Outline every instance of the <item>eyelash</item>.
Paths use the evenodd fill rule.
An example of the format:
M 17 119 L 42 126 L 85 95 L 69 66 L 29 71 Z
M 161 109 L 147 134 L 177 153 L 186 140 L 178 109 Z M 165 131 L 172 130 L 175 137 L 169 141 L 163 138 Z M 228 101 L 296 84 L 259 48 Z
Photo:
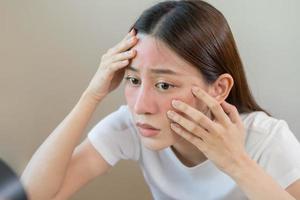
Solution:
M 127 80 L 125 81 L 128 82 L 132 85 L 135 86 L 138 84 L 133 84 L 132 81 L 133 79 L 137 80 L 139 80 L 135 78 L 130 76 L 128 76 L 123 79 Z M 168 87 L 174 88 L 175 86 L 175 85 L 164 82 L 160 82 L 155 85 L 160 84 L 164 84 L 168 85 Z M 170 88 L 166 89 L 161 89 L 164 91 L 168 90 Z

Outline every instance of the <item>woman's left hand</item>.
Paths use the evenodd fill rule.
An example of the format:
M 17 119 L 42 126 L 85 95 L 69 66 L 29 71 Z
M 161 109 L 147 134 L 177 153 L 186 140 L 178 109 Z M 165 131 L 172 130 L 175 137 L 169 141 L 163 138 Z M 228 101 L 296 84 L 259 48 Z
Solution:
M 215 99 L 199 88 L 193 88 L 194 95 L 207 105 L 214 116 L 214 120 L 212 120 L 200 111 L 192 107 L 181 101 L 173 100 L 172 104 L 174 108 L 190 117 L 193 121 L 190 120 L 173 111 L 168 111 L 168 117 L 176 123 L 171 123 L 172 130 L 194 145 L 210 160 L 221 170 L 230 175 L 236 171 L 243 159 L 248 157 L 244 147 L 245 132 L 244 127 L 236 107 L 224 101 L 220 105 Z

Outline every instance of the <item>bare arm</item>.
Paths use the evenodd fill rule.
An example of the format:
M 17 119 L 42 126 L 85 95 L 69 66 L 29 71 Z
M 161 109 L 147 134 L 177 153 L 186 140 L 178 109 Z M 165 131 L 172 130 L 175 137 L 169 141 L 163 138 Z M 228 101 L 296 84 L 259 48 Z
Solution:
M 70 113 L 49 136 L 40 147 L 34 155 L 22 174 L 21 180 L 25 186 L 31 200 L 40 199 L 48 199 L 53 196 L 60 188 L 64 178 L 74 150 L 78 143 L 98 103 L 84 93 L 74 108 Z
M 65 176 L 64 180 L 59 190 L 53 199 L 54 200 L 65 200 L 70 198 L 77 191 L 96 177 L 103 174 L 107 172 L 111 167 L 94 148 L 87 138 L 86 140 L 76 148 L 71 160 Z
M 298 200 L 300 200 L 300 179 L 299 179 L 293 183 L 286 188 L 286 191 Z
M 67 116 L 59 125 L 48 137 L 35 153 L 23 173 L 21 179 L 31 200 L 35 200 L 64 199 L 71 195 L 83 185 L 96 176 L 108 170 L 109 166 L 95 150 L 87 140 L 77 148 L 76 148 L 92 115 L 96 108 L 103 98 L 118 86 L 122 80 L 125 68 L 129 64 L 129 59 L 134 58 L 136 51 L 127 51 L 136 44 L 138 40 L 135 36 L 135 32 L 131 31 L 123 40 L 114 47 L 110 49 L 102 57 L 100 65 L 96 73 L 92 79 L 88 87 L 72 110 Z M 81 180 L 77 183 L 71 182 L 79 177 L 78 173 L 82 173 L 87 170 L 90 171 L 81 176 Z
M 240 159 L 240 165 L 236 168 L 232 174 L 232 178 L 236 181 L 239 186 L 245 193 L 249 199 L 258 200 L 272 199 L 273 200 L 295 200 L 296 196 L 291 195 L 297 195 L 296 193 L 289 193 L 289 191 L 285 191 L 273 178 L 269 175 L 254 161 L 249 158 L 249 156 L 245 156 Z M 300 189 L 299 186 L 300 186 L 298 183 L 298 189 Z M 297 200 L 300 197 L 298 195 Z

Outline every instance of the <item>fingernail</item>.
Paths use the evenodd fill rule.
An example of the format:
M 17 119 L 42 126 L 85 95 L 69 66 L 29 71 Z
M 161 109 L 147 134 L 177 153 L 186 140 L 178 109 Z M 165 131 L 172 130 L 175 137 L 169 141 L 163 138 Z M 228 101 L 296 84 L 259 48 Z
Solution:
M 180 101 L 176 100 L 174 100 L 173 99 L 172 104 L 174 107 L 178 107 L 180 105 Z
M 174 111 L 169 110 L 167 113 L 167 114 L 169 117 L 173 117 L 175 115 Z
M 192 89 L 193 92 L 199 92 L 200 90 L 200 88 L 195 86 L 193 86 Z
M 132 29 L 126 34 L 131 35 L 132 33 Z
M 171 124 L 171 128 L 176 129 L 180 128 L 179 127 L 179 125 L 175 123 L 171 123 L 170 126 Z
M 133 35 L 135 31 L 135 29 L 133 27 L 130 32 L 130 34 L 132 34 Z

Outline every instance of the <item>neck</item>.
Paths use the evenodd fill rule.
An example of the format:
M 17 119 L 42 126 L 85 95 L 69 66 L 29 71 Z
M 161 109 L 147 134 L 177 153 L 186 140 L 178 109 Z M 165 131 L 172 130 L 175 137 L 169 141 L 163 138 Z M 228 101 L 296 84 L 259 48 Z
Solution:
M 177 157 L 184 165 L 188 167 L 192 167 L 197 165 L 207 160 L 206 156 L 196 147 L 190 143 L 185 140 L 181 140 L 181 141 L 171 146 L 171 148 Z
M 171 146 L 171 148 L 179 160 L 185 165 L 189 167 L 192 167 L 197 165 L 207 160 L 207 157 L 195 146 L 186 140 L 182 138 L 182 139 L 178 141 L 178 142 Z M 208 108 L 203 108 L 202 111 L 206 116 L 212 120 L 214 119 L 213 115 L 211 113 Z

